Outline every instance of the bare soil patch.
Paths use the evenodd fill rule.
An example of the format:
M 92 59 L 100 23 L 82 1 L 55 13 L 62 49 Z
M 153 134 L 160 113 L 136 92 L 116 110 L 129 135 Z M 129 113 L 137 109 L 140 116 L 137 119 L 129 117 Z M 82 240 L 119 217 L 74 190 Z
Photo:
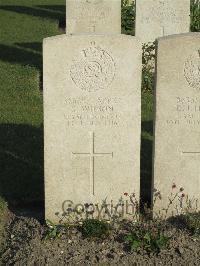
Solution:
M 167 235 L 171 236 L 170 246 L 166 250 L 162 250 L 159 254 L 149 253 L 143 250 L 137 252 L 131 251 L 129 247 L 124 240 L 124 236 L 128 230 L 129 224 L 124 224 L 124 226 L 118 230 L 113 231 L 106 239 L 92 239 L 84 238 L 78 229 L 72 229 L 70 232 L 64 229 L 63 230 L 60 237 L 52 240 L 44 240 L 47 230 L 46 225 L 42 224 L 38 219 L 30 217 L 26 215 L 17 215 L 10 212 L 5 230 L 6 240 L 2 256 L 2 264 L 5 265 L 74 265 L 140 265 L 200 265 L 200 240 L 189 234 L 189 232 L 177 224 L 165 223 L 165 231 Z

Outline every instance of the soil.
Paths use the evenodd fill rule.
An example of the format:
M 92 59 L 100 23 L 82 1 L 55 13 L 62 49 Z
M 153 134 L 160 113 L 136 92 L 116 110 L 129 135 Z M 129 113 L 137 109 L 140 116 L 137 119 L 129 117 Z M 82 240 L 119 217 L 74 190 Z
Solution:
M 59 238 L 54 239 L 44 240 L 47 228 L 40 220 L 40 214 L 38 218 L 28 217 L 25 212 L 15 214 L 10 211 L 5 229 L 6 241 L 4 246 L 4 250 L 2 254 L 2 265 L 53 265 L 105 265 L 139 265 L 143 266 L 148 265 L 200 265 L 200 239 L 191 235 L 184 229 L 171 223 L 167 223 L 165 230 L 167 235 L 172 236 L 169 247 L 158 254 L 151 253 L 149 254 L 143 250 L 136 252 L 132 251 L 123 240 L 129 225 L 125 224 L 123 228 L 113 233 L 105 239 L 92 239 L 84 238 L 78 229 L 73 229 L 70 232 L 65 229 Z

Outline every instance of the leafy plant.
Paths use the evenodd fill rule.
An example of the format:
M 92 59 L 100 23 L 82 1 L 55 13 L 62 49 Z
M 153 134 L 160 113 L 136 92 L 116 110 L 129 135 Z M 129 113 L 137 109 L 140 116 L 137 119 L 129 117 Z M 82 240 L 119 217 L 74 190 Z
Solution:
M 154 252 L 158 253 L 159 252 L 163 249 L 167 248 L 169 243 L 170 237 L 166 236 L 163 231 L 160 225 L 159 225 L 154 222 L 155 223 L 148 223 L 142 224 L 144 223 L 138 223 L 138 224 L 134 226 L 133 231 L 125 237 L 125 241 L 130 245 L 131 250 L 133 250 L 137 251 L 140 249 L 144 249 L 148 252 Z
M 63 226 L 54 224 L 54 223 L 49 220 L 46 220 L 46 223 L 48 227 L 48 230 L 47 231 L 44 239 L 46 240 L 50 239 L 54 239 L 59 238 L 61 234 L 61 230 Z
M 108 235 L 110 230 L 109 224 L 107 222 L 98 220 L 99 219 L 86 219 L 85 221 L 84 219 L 81 229 L 83 236 L 88 237 L 92 237 L 101 238 Z
M 195 212 L 197 213 L 188 213 L 182 216 L 182 218 L 187 229 L 193 234 L 197 236 L 200 236 L 200 212 Z
M 191 18 L 191 31 L 196 32 L 200 32 L 200 0 L 191 0 L 191 6 L 190 10 L 191 16 L 190 14 Z
M 129 35 L 134 35 L 135 33 L 135 13 L 136 15 L 135 9 L 135 5 L 134 1 L 131 3 L 129 3 L 129 0 L 122 0 L 121 3 L 121 8 L 122 12 L 121 15 L 121 19 L 122 33 Z

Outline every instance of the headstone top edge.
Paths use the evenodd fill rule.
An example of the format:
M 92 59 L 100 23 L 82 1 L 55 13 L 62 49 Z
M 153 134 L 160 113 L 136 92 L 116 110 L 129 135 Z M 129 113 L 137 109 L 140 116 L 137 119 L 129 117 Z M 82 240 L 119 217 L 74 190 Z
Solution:
M 60 34 L 62 35 L 51 36 L 53 37 L 48 37 L 43 39 L 43 44 L 47 43 L 45 42 L 53 41 L 55 40 L 56 41 L 64 39 L 78 39 L 84 37 L 92 38 L 101 37 L 109 37 L 115 39 L 119 38 L 122 39 L 128 39 L 138 43 L 142 45 L 142 43 L 138 37 L 134 36 L 132 36 L 124 34 Z
M 159 43 L 165 41 L 165 40 L 178 39 L 186 37 L 195 37 L 200 38 L 200 32 L 189 32 L 187 33 L 175 34 L 162 37 L 156 38 L 156 42 Z

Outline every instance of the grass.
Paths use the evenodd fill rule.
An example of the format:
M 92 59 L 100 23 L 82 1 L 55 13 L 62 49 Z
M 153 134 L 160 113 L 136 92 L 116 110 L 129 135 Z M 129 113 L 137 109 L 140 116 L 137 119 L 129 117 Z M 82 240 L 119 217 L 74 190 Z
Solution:
M 1 101 L 0 124 L 0 195 L 4 197 L 11 204 L 34 202 L 43 200 L 43 118 L 42 95 L 40 87 L 42 76 L 42 41 L 44 37 L 60 34 L 58 27 L 58 21 L 65 16 L 65 1 L 56 0 L 37 0 L 33 1 L 18 0 L 17 2 L 12 0 L 0 0 L 0 22 L 1 26 L 0 43 L 0 97 Z

